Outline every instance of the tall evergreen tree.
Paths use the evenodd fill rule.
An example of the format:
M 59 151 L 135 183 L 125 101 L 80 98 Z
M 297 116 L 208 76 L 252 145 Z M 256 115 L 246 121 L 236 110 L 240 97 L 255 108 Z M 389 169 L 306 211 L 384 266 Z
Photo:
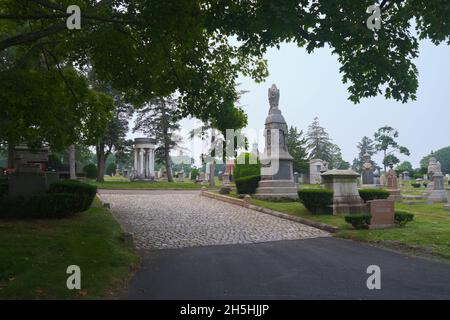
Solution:
M 342 158 L 342 154 L 341 150 L 339 146 L 335 144 L 332 144 L 330 150 L 331 158 L 330 156 L 329 167 L 331 169 L 337 169 L 342 170 L 349 169 L 350 167 L 350 163 L 349 163 Z
M 156 161 L 164 165 L 166 169 L 167 179 L 169 182 L 173 182 L 170 155 L 171 150 L 181 144 L 183 138 L 176 134 L 176 132 L 180 128 L 180 124 L 178 122 L 179 117 L 177 101 L 173 96 L 167 96 L 169 97 L 153 99 L 141 109 L 137 112 L 137 116 L 133 132 L 141 131 L 145 134 L 155 139 L 157 147 L 155 151 Z
M 333 144 L 331 139 L 328 134 L 322 126 L 321 128 L 318 117 L 315 117 L 313 122 L 308 128 L 306 136 L 307 143 L 306 144 L 306 148 L 309 154 L 309 159 L 320 159 L 331 163 L 332 154 L 332 150 Z
M 357 145 L 358 151 L 359 149 L 358 157 L 354 159 L 352 167 L 352 169 L 358 172 L 361 172 L 362 167 L 365 161 L 363 156 L 367 153 L 368 155 L 372 157 L 376 152 L 375 145 L 373 140 L 366 136 L 365 135 Z M 372 165 L 376 166 L 376 163 L 371 159 L 370 161 Z
M 293 171 L 296 172 L 306 173 L 308 170 L 308 161 L 307 159 L 308 155 L 306 149 L 306 144 L 307 142 L 302 130 L 298 131 L 296 127 L 292 126 L 288 129 L 287 140 L 287 144 L 289 152 L 294 159 L 293 164 Z

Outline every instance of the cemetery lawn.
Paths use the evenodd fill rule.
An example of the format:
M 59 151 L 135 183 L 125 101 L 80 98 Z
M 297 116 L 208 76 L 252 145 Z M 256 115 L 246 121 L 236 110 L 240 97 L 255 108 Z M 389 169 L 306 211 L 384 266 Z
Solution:
M 326 215 L 312 215 L 307 210 L 300 202 L 272 202 L 255 199 L 252 199 L 252 204 L 301 217 L 309 220 L 316 221 L 340 228 L 334 236 L 366 242 L 392 249 L 415 255 L 440 258 L 450 261 L 450 211 L 443 210 L 443 204 L 435 204 L 431 205 L 417 204 L 411 205 L 396 203 L 396 210 L 408 211 L 414 214 L 414 221 L 409 223 L 404 227 L 397 227 L 389 229 L 379 230 L 354 230 L 351 225 L 346 223 L 344 217 L 340 216 Z
M 87 211 L 71 218 L 56 220 L 18 220 L 14 221 L 0 220 L 0 299 L 92 299 L 115 298 L 124 290 L 132 272 L 136 267 L 139 260 L 132 248 L 126 245 L 121 239 L 122 230 L 109 211 L 101 207 L 100 201 L 96 199 L 92 207 Z M 81 290 L 68 290 L 66 286 L 67 277 L 66 270 L 69 265 L 78 265 L 81 269 Z
M 134 182 L 126 181 L 107 181 L 99 183 L 100 182 L 91 181 L 87 183 L 89 183 L 96 186 L 100 189 L 162 189 L 169 189 L 192 190 L 199 190 L 203 187 L 200 183 L 188 182 L 172 182 L 162 181 L 150 182 L 146 182 L 132 181 Z

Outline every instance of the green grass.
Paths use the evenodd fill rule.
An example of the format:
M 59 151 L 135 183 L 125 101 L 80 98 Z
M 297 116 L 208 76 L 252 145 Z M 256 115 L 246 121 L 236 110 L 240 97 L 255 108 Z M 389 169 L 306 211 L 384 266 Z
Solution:
M 338 232 L 334 236 L 377 244 L 414 254 L 432 256 L 443 258 L 450 261 L 450 211 L 443 210 L 443 204 L 435 204 L 431 205 L 419 204 L 409 205 L 397 203 L 395 209 L 407 211 L 414 213 L 414 221 L 409 223 L 404 227 L 397 227 L 388 229 L 376 230 L 356 230 L 346 223 L 344 217 L 340 216 L 326 215 L 312 215 L 308 211 L 300 202 L 272 202 L 255 199 L 252 199 L 252 204 L 301 217 L 313 221 L 324 223 L 339 228 Z
M 97 199 L 92 208 L 72 218 L 57 220 L 36 220 L 0 221 L 0 299 L 94 299 L 115 297 L 125 286 L 132 270 L 138 264 L 138 258 L 131 248 L 125 245 L 121 239 L 121 229 L 108 210 L 101 207 Z M 69 265 L 78 265 L 81 269 L 81 290 L 68 290 L 66 286 L 67 277 L 66 270 Z

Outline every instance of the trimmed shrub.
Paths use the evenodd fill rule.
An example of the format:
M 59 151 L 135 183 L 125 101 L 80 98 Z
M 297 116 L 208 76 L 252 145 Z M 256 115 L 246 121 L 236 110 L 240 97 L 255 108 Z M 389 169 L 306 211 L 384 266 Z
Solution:
M 199 170 L 195 168 L 191 170 L 191 180 L 194 180 L 194 182 L 197 178 L 199 174 Z
M 65 218 L 83 210 L 82 209 L 83 204 L 78 196 L 74 194 L 62 193 L 43 193 L 41 194 L 37 194 L 27 197 L 19 197 L 15 198 L 9 197 L 4 197 L 0 202 L 0 218 L 27 219 L 37 218 L 44 219 Z
M 423 185 L 425 188 L 428 186 L 428 183 L 424 182 Z
M 303 189 L 298 191 L 298 195 L 301 203 L 313 214 L 323 213 L 328 214 L 332 213 L 331 206 L 333 202 L 333 192 L 329 190 L 323 189 Z
M 75 180 L 67 180 L 50 185 L 49 193 L 57 193 L 72 194 L 76 196 L 81 207 L 79 211 L 86 211 L 92 204 L 97 192 L 97 187 Z
M 260 180 L 260 176 L 258 175 L 254 175 L 256 176 L 250 176 L 242 177 L 238 179 L 235 180 L 236 187 L 239 194 L 251 194 L 255 193 L 257 187 Z
M 396 224 L 400 226 L 402 226 L 406 225 L 406 223 L 413 221 L 414 217 L 414 214 L 404 211 L 396 211 L 395 214 L 394 219 Z
M 413 183 L 410 185 L 414 188 L 420 188 L 421 186 L 421 184 L 419 183 Z
M 365 202 L 378 199 L 387 199 L 390 195 L 389 191 L 382 189 L 359 189 L 358 191 L 360 196 L 364 201 Z
M 97 178 L 98 172 L 97 166 L 95 164 L 91 163 L 83 167 L 83 172 L 85 173 L 86 177 L 90 179 L 94 179 Z
M 254 176 L 260 176 L 261 172 L 261 165 L 258 159 L 254 159 L 257 157 L 255 155 L 248 153 L 244 153 L 239 155 L 235 161 L 235 166 L 233 172 L 233 179 L 236 180 L 243 177 Z M 253 163 L 256 160 L 258 163 Z M 250 163 L 251 159 L 252 163 Z
M 355 229 L 368 229 L 371 221 L 371 215 L 369 214 L 354 214 L 350 215 L 344 217 L 346 222 L 351 224 Z

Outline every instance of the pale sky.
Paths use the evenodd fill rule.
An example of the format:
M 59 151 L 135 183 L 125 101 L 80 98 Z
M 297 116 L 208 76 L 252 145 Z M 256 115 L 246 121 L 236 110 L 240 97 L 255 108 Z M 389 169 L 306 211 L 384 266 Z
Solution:
M 371 138 L 376 130 L 386 124 L 399 130 L 399 143 L 410 149 L 411 156 L 399 156 L 400 160 L 409 160 L 417 168 L 421 159 L 430 152 L 450 145 L 449 127 L 450 123 L 450 47 L 444 45 L 436 46 L 428 41 L 421 41 L 420 46 L 420 57 L 414 61 L 419 71 L 419 87 L 416 101 L 405 104 L 391 100 L 387 100 L 381 96 L 362 100 L 361 104 L 355 105 L 347 99 L 348 93 L 339 73 L 340 64 L 327 48 L 317 50 L 311 54 L 293 44 L 283 44 L 280 49 L 269 49 L 265 57 L 268 61 L 269 76 L 264 83 L 258 84 L 251 79 L 242 77 L 237 81 L 243 84 L 239 88 L 251 91 L 243 96 L 241 101 L 248 116 L 248 128 L 259 130 L 264 128 L 264 121 L 269 108 L 267 93 L 268 89 L 274 82 L 280 91 L 280 108 L 289 126 L 293 125 L 305 131 L 315 116 L 318 116 L 321 124 L 327 131 L 333 140 L 342 150 L 343 158 L 350 163 L 358 155 L 356 145 L 365 135 Z M 187 119 L 182 121 L 182 130 L 189 130 L 199 122 Z M 194 156 L 197 162 L 201 150 L 198 146 L 193 148 L 191 141 L 186 141 L 187 148 L 193 149 Z M 380 154 L 373 158 L 380 164 L 382 158 Z M 260 152 L 263 146 L 260 142 Z

